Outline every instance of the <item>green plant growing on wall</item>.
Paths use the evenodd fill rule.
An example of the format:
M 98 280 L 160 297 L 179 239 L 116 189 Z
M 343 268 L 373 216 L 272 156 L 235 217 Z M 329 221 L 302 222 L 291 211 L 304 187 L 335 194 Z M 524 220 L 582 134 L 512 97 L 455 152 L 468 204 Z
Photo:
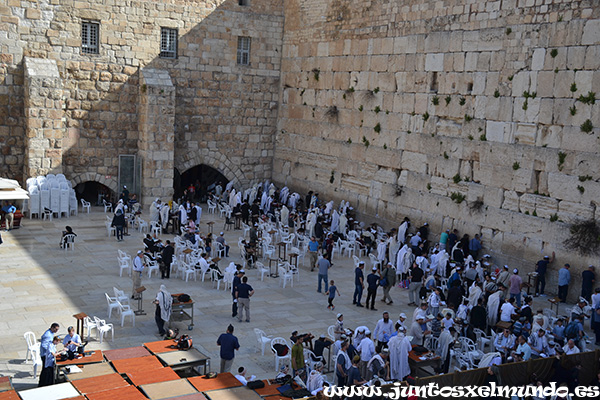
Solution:
M 316 68 L 312 70 L 313 76 L 315 80 L 315 81 L 319 81 L 320 73 L 320 69 Z
M 370 144 L 370 142 L 364 135 L 362 138 L 362 141 L 365 147 L 368 148 Z
M 515 75 L 510 75 L 509 77 L 508 75 L 508 80 L 511 81 L 513 80 L 514 76 Z
M 379 92 L 380 90 L 379 86 L 378 88 L 377 86 L 374 90 L 373 88 L 373 91 L 375 94 Z
M 485 133 L 481 134 L 479 138 L 481 142 L 482 141 L 487 141 L 487 138 Z
M 449 159 L 449 156 L 445 150 L 443 154 L 444 159 Z
M 454 177 L 453 175 L 453 181 L 456 185 L 457 184 L 462 180 L 458 172 Z
M 550 222 L 556 222 L 558 219 L 559 218 L 557 213 L 556 213 L 550 216 Z
M 564 244 L 567 249 L 579 252 L 583 256 L 595 255 L 599 253 L 600 247 L 600 227 L 595 219 L 593 219 L 579 221 L 571 225 L 569 229 L 570 233 L 570 237 L 565 240 Z
M 352 93 L 354 93 L 355 90 L 354 87 L 349 87 L 345 92 L 349 94 Z
M 343 96 L 342 96 L 345 101 L 346 99 L 346 93 L 344 93 Z
M 582 176 L 584 175 L 580 175 L 578 178 L 580 182 L 584 182 L 590 180 L 594 179 L 590 176 L 588 175 Z
M 473 135 L 469 134 L 471 135 L 468 135 L 468 139 L 471 141 L 475 139 L 474 138 Z
M 591 91 L 588 91 L 587 95 L 584 96 L 583 94 L 579 96 L 578 100 L 583 103 L 588 105 L 592 104 L 591 105 L 595 104 L 596 99 L 595 94 L 596 96 L 596 93 Z
M 385 111 L 386 115 L 387 115 L 391 112 L 388 110 Z
M 439 98 L 438 96 L 434 96 L 432 99 L 432 104 L 436 106 L 439 105 Z
M 558 155 L 558 169 L 561 170 L 563 169 L 567 154 L 563 152 L 559 152 Z
M 335 179 L 335 172 L 333 169 L 331 172 L 330 178 L 329 180 L 331 184 L 333 184 Z
M 468 115 L 469 114 L 465 114 L 464 117 L 465 122 L 467 122 L 467 123 L 472 121 L 473 119 L 473 117 Z
M 425 112 L 422 117 L 424 121 L 427 121 L 428 120 L 430 116 L 428 112 Z
M 523 102 L 522 109 L 526 111 L 528 108 L 528 101 L 527 99 Z
M 551 50 L 550 53 L 551 57 L 554 58 L 558 55 L 558 50 L 555 48 Z
M 497 88 L 494 92 L 494 97 L 496 98 L 500 97 L 500 92 Z
M 141 89 L 142 93 L 146 93 L 147 89 L 147 85 L 145 84 L 144 83 L 141 87 Z
M 533 213 L 532 211 L 532 216 L 537 217 L 538 216 L 536 210 L 534 209 Z
M 512 166 L 512 169 L 516 171 L 516 170 L 520 169 L 520 165 L 519 162 L 517 162 L 515 161 Z
M 376 133 L 380 133 L 381 131 L 381 127 L 380 123 L 377 123 L 374 128 L 373 128 Z
M 380 106 L 376 106 L 373 111 L 377 114 L 381 111 L 381 110 Z
M 450 104 L 448 103 L 450 103 L 452 99 L 450 95 L 449 95 L 445 97 L 445 100 L 446 106 Z
M 383 147 L 384 151 L 385 150 L 388 148 L 387 144 L 384 144 Z
M 358 109 L 361 113 L 362 112 L 364 108 L 363 109 L 363 105 L 360 105 Z
M 529 211 L 527 209 L 527 212 L 526 210 L 524 214 L 526 215 L 530 215 Z
M 593 125 L 590 119 L 587 119 L 584 123 L 580 125 L 580 128 L 582 132 L 588 133 L 592 132 L 593 128 Z
M 350 138 L 348 138 L 347 142 L 348 144 L 352 144 L 352 139 Z
M 506 35 L 510 35 L 512 33 L 512 29 L 509 27 L 507 27 L 506 30 Z
M 573 106 L 569 108 L 571 116 L 575 116 L 577 112 L 577 109 L 575 105 L 573 105 Z
M 467 100 L 463 97 L 461 97 L 459 101 L 459 103 L 461 106 L 465 105 L 466 101 Z
M 428 183 L 427 186 L 427 190 L 430 191 L 432 187 L 430 183 Z
M 574 93 L 575 92 L 577 91 L 577 86 L 575 82 L 573 82 L 570 87 L 570 91 Z
M 450 197 L 452 201 L 453 201 L 458 204 L 462 203 L 465 200 L 466 196 L 458 192 L 452 192 Z
M 579 185 L 577 187 L 578 191 L 582 194 L 585 192 L 585 188 L 583 186 Z
M 338 106 L 333 105 L 328 108 L 325 114 L 328 117 L 333 119 L 337 119 L 339 115 L 339 111 L 337 107 Z

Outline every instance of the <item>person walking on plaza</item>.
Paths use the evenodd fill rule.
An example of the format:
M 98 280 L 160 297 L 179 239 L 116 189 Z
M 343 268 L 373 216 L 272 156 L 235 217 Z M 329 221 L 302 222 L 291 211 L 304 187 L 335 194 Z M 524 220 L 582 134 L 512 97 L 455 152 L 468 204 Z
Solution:
M 378 286 L 379 286 L 380 278 L 377 272 L 377 267 L 373 267 L 371 273 L 367 277 L 367 290 L 366 307 L 369 308 L 369 301 L 371 305 L 371 310 L 376 310 L 374 307 L 375 300 Z
M 161 285 L 160 290 L 157 294 L 154 304 L 156 305 L 155 316 L 155 321 L 159 330 L 159 334 L 162 336 L 168 332 L 164 328 L 164 324 L 169 322 L 171 316 L 173 299 L 171 295 L 167 290 L 165 285 Z
M 566 303 L 568 292 L 568 287 L 571 278 L 569 270 L 571 265 L 567 263 L 559 270 L 558 279 L 558 297 L 562 303 Z
M 330 283 L 329 287 L 325 294 L 328 295 L 328 309 L 335 310 L 335 306 L 332 304 L 337 292 L 338 297 L 340 295 L 339 291 L 335 285 L 334 284 L 334 280 L 331 280 Z
M 423 270 L 415 263 L 411 269 L 409 279 L 410 279 L 409 290 L 409 301 L 408 305 L 416 305 L 418 300 L 420 299 L 420 290 L 422 286 L 422 282 L 424 274 Z
M 380 283 L 383 287 L 383 297 L 382 301 L 387 303 L 389 305 L 393 304 L 393 301 L 389 293 L 389 292 L 396 282 L 396 278 L 397 274 L 396 271 L 391 263 L 386 263 L 388 264 L 382 268 L 381 274 Z
M 235 351 L 240 349 L 239 343 L 237 337 L 233 335 L 234 329 L 233 325 L 230 324 L 227 329 L 226 333 L 220 335 L 217 341 L 217 345 L 220 346 L 220 356 L 221 360 L 220 367 L 220 373 L 230 372 L 235 355 Z
M 5 230 L 8 231 L 12 229 L 13 229 L 14 218 L 14 214 L 16 211 L 16 207 L 9 202 L 7 200 L 2 208 L 2 211 L 4 215 L 5 221 Z
M 552 252 L 552 257 L 547 256 L 547 255 L 543 257 L 543 259 L 538 261 L 536 265 L 535 272 L 537 272 L 537 281 L 535 291 L 535 296 L 544 295 L 544 293 L 546 282 L 546 275 L 548 266 L 555 260 L 555 252 Z
M 248 277 L 243 275 L 242 283 L 237 286 L 236 294 L 236 298 L 238 301 L 238 306 L 240 307 L 238 317 L 238 322 L 242 322 L 243 315 L 245 309 L 246 322 L 250 322 L 250 298 L 254 293 L 253 287 L 248 284 Z
M 139 295 L 136 290 L 141 287 L 141 278 L 144 268 L 145 264 L 143 251 L 139 250 L 136 257 L 134 258 L 133 262 L 132 283 L 133 281 L 132 294 L 131 299 L 138 299 Z
M 125 218 L 124 213 L 122 207 L 121 209 L 117 209 L 112 220 L 112 221 L 111 225 L 115 226 L 116 230 L 116 236 L 118 242 L 123 241 L 123 235 L 125 223 Z
M 328 271 L 331 266 L 330 260 L 326 259 L 325 254 L 317 260 L 318 273 L 318 285 L 317 292 L 321 294 L 322 284 L 322 280 L 324 283 L 324 289 L 326 293 L 328 290 Z
M 308 244 L 309 260 L 311 271 L 314 271 L 315 266 L 317 262 L 318 256 L 319 244 L 317 240 L 316 241 L 316 237 L 312 236 Z
M 362 295 L 364 287 L 364 276 L 363 272 L 364 268 L 364 262 L 360 262 L 355 270 L 355 289 L 353 297 L 353 305 L 356 305 L 358 307 L 365 307 L 361 303 Z
M 170 277 L 171 264 L 173 260 L 174 250 L 174 243 L 166 239 L 166 245 L 162 251 L 161 256 L 161 265 L 160 269 L 161 275 L 161 279 L 169 279 Z

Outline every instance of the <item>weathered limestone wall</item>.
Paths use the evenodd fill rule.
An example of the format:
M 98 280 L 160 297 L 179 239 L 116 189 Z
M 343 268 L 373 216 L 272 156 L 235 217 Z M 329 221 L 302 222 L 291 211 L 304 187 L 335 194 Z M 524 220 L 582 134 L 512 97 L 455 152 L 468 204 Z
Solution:
M 558 264 L 569 261 L 581 268 L 593 260 L 566 253 L 560 244 L 568 234 L 567 223 L 577 218 L 596 218 L 600 173 L 599 143 L 600 103 L 588 104 L 575 100 L 591 91 L 600 94 L 600 8 L 595 1 L 528 0 L 480 1 L 336 1 L 292 0 L 287 2 L 282 68 L 282 90 L 273 174 L 274 181 L 301 190 L 313 189 L 331 198 L 348 200 L 360 213 L 387 220 L 389 228 L 408 214 L 416 224 L 428 221 L 436 233 L 445 228 L 457 227 L 462 233 L 482 233 L 486 249 L 501 263 L 506 261 L 530 271 L 539 256 L 557 250 Z M 590 133 L 583 132 L 580 126 L 589 119 L 594 127 Z
M 117 191 L 118 154 L 138 154 L 139 74 L 140 68 L 167 70 L 175 87 L 175 136 L 177 143 L 173 163 L 181 172 L 200 163 L 211 164 L 237 183 L 269 178 L 277 113 L 283 22 L 282 0 L 251 1 L 249 6 L 239 6 L 236 0 L 211 0 L 133 1 L 111 0 L 86 1 L 70 0 L 6 0 L 0 7 L 0 173 L 23 180 L 26 146 L 24 139 L 24 120 L 23 56 L 55 60 L 64 85 L 65 125 L 62 160 L 63 173 L 75 182 L 90 176 L 102 176 Z M 91 20 L 100 22 L 100 54 L 81 54 L 81 20 Z M 159 59 L 161 27 L 179 29 L 178 59 Z M 236 66 L 237 38 L 240 34 L 252 37 L 250 66 Z

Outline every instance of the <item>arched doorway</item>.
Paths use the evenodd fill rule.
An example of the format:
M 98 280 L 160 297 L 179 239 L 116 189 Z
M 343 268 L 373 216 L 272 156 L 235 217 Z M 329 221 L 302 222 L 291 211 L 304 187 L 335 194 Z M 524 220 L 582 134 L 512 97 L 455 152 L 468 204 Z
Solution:
M 229 181 L 221 172 L 214 168 L 204 164 L 200 164 L 187 170 L 181 174 L 176 167 L 174 175 L 174 192 L 177 199 L 183 195 L 184 191 L 194 185 L 194 190 L 195 194 L 193 198 L 197 201 L 206 202 L 207 193 L 213 189 L 219 182 L 224 189 Z
M 82 198 L 89 202 L 93 205 L 102 205 L 102 199 L 106 199 L 108 201 L 112 201 L 115 197 L 114 192 L 107 186 L 98 182 L 94 181 L 86 181 L 80 183 L 76 185 L 74 189 L 76 193 L 78 200 Z

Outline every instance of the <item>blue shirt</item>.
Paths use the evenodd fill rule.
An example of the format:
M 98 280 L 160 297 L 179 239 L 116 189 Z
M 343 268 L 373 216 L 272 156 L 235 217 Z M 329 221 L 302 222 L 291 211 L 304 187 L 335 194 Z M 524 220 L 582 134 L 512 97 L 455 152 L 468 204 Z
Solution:
M 237 275 L 233 277 L 232 284 L 232 294 L 236 295 L 235 294 L 235 292 L 240 284 L 241 284 L 241 280 Z
M 16 211 L 16 207 L 12 205 L 8 205 L 10 206 L 3 206 L 1 210 L 7 213 L 15 213 Z
M 333 299 L 333 297 L 334 299 L 336 294 L 337 288 L 337 287 L 333 285 L 329 286 L 329 298 Z
M 547 271 L 547 267 L 549 263 L 549 261 L 544 259 L 537 262 L 537 271 L 538 275 L 544 276 L 545 275 Z
M 308 246 L 309 251 L 314 252 L 318 251 L 319 245 L 317 241 L 309 241 Z
M 559 271 L 558 281 L 558 285 L 560 286 L 564 286 L 569 284 L 570 282 L 570 273 L 568 269 L 566 268 L 561 268 Z
M 237 286 L 237 287 L 238 298 L 248 298 L 250 297 L 249 293 L 254 290 L 253 289 L 250 285 L 246 283 L 242 283 Z
M 354 385 L 355 380 L 359 382 L 362 381 L 361 374 L 360 376 L 360 371 L 357 367 L 353 365 L 349 370 L 348 373 L 348 378 L 347 385 Z
M 54 336 L 54 333 L 49 329 L 45 331 L 41 338 L 40 351 L 40 357 L 44 357 L 48 354 L 50 345 L 52 344 Z
M 477 251 L 481 249 L 482 248 L 481 244 L 479 240 L 475 238 L 472 238 L 469 244 L 469 249 L 473 251 Z
M 362 279 L 364 282 L 364 275 L 362 270 L 358 267 L 355 270 L 355 283 L 356 285 L 360 285 Z
M 79 335 L 75 333 L 74 332 L 73 336 L 68 335 L 67 334 L 63 340 L 63 345 L 65 346 L 71 341 L 78 343 L 82 343 Z M 77 345 L 73 344 L 71 344 L 66 348 L 70 351 L 75 352 L 77 349 Z
M 372 289 L 377 289 L 379 278 L 380 280 L 379 276 L 374 273 L 372 273 L 367 276 L 368 289 L 374 290 Z
M 235 350 L 239 349 L 239 343 L 237 337 L 230 333 L 223 333 L 218 337 L 217 344 L 221 346 L 220 353 L 220 358 L 227 360 L 232 360 L 235 355 Z

